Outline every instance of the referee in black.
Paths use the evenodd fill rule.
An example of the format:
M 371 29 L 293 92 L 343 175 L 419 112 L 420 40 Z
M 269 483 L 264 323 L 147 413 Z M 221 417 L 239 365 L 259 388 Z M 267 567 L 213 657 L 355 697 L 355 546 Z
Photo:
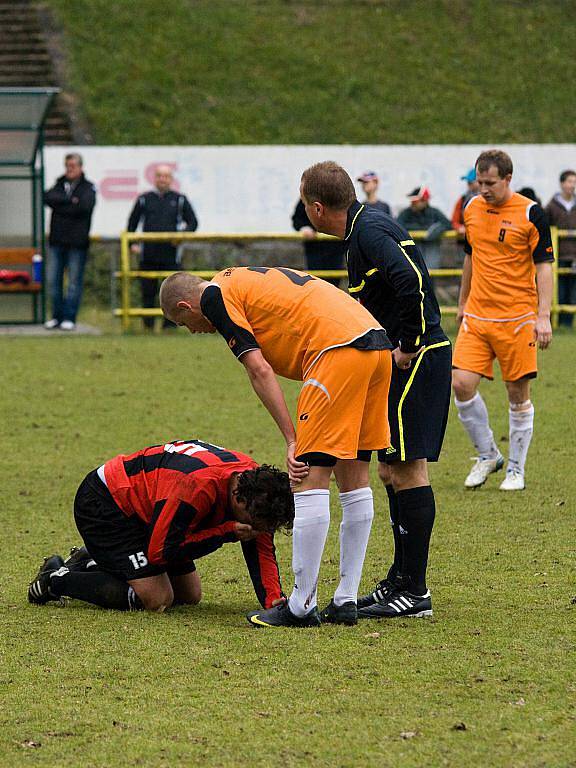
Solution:
M 157 165 L 155 172 L 155 189 L 138 197 L 130 214 L 127 226 L 128 232 L 135 232 L 140 224 L 143 232 L 157 232 L 196 231 L 198 223 L 195 213 L 186 196 L 172 189 L 173 177 L 171 165 Z M 139 255 L 139 270 L 180 270 L 179 249 L 170 242 L 147 242 L 142 245 L 135 243 L 131 246 L 132 253 Z M 142 307 L 150 308 L 155 306 L 158 289 L 158 278 L 140 278 Z M 144 329 L 154 330 L 154 317 L 143 317 Z M 173 328 L 174 324 L 164 318 L 163 328 Z
M 451 345 L 440 324 L 440 311 L 423 257 L 408 232 L 383 211 L 358 203 L 352 180 L 343 168 L 333 162 L 321 162 L 307 169 L 302 176 L 300 192 L 309 219 L 318 231 L 340 237 L 345 240 L 350 294 L 361 302 L 383 326 L 394 346 L 394 362 L 388 407 L 392 447 L 378 453 L 378 470 L 388 494 L 395 549 L 394 562 L 373 593 L 358 599 L 358 618 L 432 616 L 432 603 L 426 580 L 429 544 L 435 517 L 435 498 L 429 481 L 427 462 L 438 460 L 445 432 L 450 401 L 451 365 Z

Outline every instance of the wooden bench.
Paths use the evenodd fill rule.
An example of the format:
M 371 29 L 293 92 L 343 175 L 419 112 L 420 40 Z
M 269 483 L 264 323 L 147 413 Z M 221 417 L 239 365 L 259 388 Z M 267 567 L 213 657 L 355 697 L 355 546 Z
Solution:
M 30 274 L 31 278 L 30 282 L 25 284 L 17 282 L 11 283 L 6 283 L 0 282 L 0 294 L 26 294 L 32 296 L 33 316 L 33 322 L 36 323 L 40 322 L 41 310 L 42 288 L 42 283 L 33 281 L 32 278 L 32 270 L 33 256 L 38 253 L 38 249 L 28 247 L 16 247 L 12 248 L 0 248 L 0 269 L 10 269 L 26 271 Z

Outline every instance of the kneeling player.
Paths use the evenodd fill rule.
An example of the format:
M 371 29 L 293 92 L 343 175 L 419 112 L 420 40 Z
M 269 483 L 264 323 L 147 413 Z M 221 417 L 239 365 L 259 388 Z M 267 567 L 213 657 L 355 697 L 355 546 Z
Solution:
M 283 599 L 273 540 L 274 531 L 293 527 L 294 504 L 288 474 L 268 465 L 258 466 L 250 456 L 196 440 L 175 442 L 146 448 L 130 455 L 119 455 L 88 474 L 78 489 L 74 504 L 75 523 L 86 545 L 65 561 L 58 555 L 47 558 L 29 587 L 28 598 L 31 603 L 44 604 L 64 596 L 80 599 L 107 609 L 163 611 L 176 602 L 194 604 L 201 599 L 201 587 L 194 560 L 216 550 L 226 543 L 240 541 L 251 578 L 260 604 L 269 609 Z

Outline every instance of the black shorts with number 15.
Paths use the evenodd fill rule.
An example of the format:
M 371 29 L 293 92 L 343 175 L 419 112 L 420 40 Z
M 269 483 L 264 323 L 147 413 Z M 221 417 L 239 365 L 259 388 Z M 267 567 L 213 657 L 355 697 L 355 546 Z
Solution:
M 149 528 L 143 520 L 135 514 L 127 516 L 116 503 L 95 469 L 88 474 L 79 487 L 74 502 L 74 515 L 77 528 L 91 556 L 102 570 L 112 574 L 125 581 L 149 577 L 167 572 L 169 576 L 185 575 L 196 570 L 194 562 L 190 559 L 168 567 L 149 564 L 146 556 L 150 534 Z

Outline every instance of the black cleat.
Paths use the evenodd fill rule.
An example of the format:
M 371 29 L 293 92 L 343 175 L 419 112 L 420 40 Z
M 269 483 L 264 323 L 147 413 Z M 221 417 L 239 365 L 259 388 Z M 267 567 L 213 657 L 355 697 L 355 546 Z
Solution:
M 342 624 L 352 626 L 357 624 L 357 605 L 352 601 L 346 602 L 340 606 L 335 606 L 333 599 L 320 613 L 320 619 L 322 623 Z
M 33 604 L 42 605 L 50 601 L 59 601 L 60 597 L 53 595 L 50 591 L 49 587 L 51 574 L 63 567 L 64 561 L 60 555 L 55 554 L 49 557 L 45 558 L 43 563 L 34 579 L 30 584 L 28 590 L 28 601 Z
M 81 546 L 79 547 L 73 546 L 70 551 L 69 555 L 64 562 L 64 565 L 70 570 L 79 571 L 84 571 L 96 565 L 96 564 L 85 546 Z
M 431 597 L 429 590 L 423 595 L 419 596 L 411 593 L 405 590 L 396 590 L 390 594 L 386 595 L 384 600 L 379 601 L 370 606 L 358 610 L 358 618 L 396 618 L 409 617 L 420 618 L 429 617 L 433 616 Z
M 317 627 L 321 625 L 320 616 L 317 608 L 315 607 L 304 616 L 300 617 L 295 616 L 289 608 L 287 602 L 283 602 L 269 609 L 251 612 L 246 615 L 248 622 L 257 627 L 291 627 L 300 628 Z
M 399 590 L 399 583 L 386 578 L 377 584 L 373 592 L 358 598 L 357 604 L 358 610 L 369 607 L 375 604 L 383 601 L 393 592 Z

